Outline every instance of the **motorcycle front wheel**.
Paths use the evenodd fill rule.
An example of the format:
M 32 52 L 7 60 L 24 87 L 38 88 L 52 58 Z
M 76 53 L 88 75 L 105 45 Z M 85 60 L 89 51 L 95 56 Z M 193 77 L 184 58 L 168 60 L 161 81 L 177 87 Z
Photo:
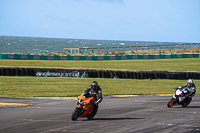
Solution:
M 76 107 L 73 112 L 71 118 L 73 121 L 76 121 L 80 115 L 82 110 L 81 108 Z
M 168 103 L 167 105 L 168 107 L 172 107 L 174 104 L 175 98 L 171 98 Z

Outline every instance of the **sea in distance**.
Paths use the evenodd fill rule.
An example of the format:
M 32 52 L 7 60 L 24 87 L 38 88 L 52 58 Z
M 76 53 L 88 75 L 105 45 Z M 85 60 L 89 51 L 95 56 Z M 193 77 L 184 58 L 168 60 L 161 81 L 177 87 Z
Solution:
M 75 39 L 55 38 L 50 38 L 32 37 L 4 36 L 0 36 L 0 53 L 9 53 L 13 52 L 26 53 L 54 53 L 63 52 L 63 48 L 98 48 L 113 47 L 142 46 L 155 45 L 159 45 L 178 44 L 183 44 L 180 42 L 157 42 L 137 41 L 129 41 L 109 40 L 99 40 L 79 39 Z

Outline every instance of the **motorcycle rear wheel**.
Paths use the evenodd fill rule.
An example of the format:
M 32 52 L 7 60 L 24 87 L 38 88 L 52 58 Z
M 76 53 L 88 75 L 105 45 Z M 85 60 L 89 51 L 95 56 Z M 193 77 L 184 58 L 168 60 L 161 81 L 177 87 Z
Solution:
M 94 110 L 91 114 L 92 115 L 87 116 L 88 120 L 92 120 L 95 116 L 98 110 L 98 106 L 96 106 Z
M 81 114 L 81 110 L 83 109 L 76 107 L 73 112 L 71 118 L 73 121 L 76 121 L 80 115 Z
M 192 98 L 188 98 L 186 101 L 186 103 L 185 101 L 182 105 L 182 107 L 187 107 L 190 103 L 192 100 Z

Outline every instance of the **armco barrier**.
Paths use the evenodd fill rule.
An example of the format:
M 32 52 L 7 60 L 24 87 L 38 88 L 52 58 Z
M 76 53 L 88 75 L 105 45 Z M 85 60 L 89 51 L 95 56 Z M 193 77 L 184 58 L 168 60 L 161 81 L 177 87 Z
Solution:
M 200 79 L 200 71 L 195 72 L 179 71 L 133 71 L 122 71 L 106 70 L 102 70 L 74 69 L 67 69 L 41 68 L 10 68 L 0 67 L 0 76 L 32 76 L 51 77 L 74 77 L 103 78 L 113 78 L 132 79 L 191 79 Z
M 78 56 L 76 55 L 38 55 L 20 54 L 0 54 L 0 59 L 13 59 L 30 60 L 118 60 L 135 59 L 161 59 L 178 58 L 198 58 L 200 57 L 200 53 L 179 53 L 177 54 L 141 54 L 119 55 L 83 55 Z

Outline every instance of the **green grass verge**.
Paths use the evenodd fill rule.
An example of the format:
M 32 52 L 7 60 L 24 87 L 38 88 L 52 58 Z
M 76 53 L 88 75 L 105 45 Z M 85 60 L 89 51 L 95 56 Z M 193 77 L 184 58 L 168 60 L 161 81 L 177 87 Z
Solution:
M 39 77 L 19 76 L 0 76 L 0 96 L 21 97 L 66 97 L 77 96 L 81 94 L 90 84 L 93 80 L 97 80 L 99 83 L 102 89 L 103 93 L 103 95 L 138 95 L 161 94 L 173 94 L 174 90 L 173 87 L 178 87 L 182 85 L 187 81 L 185 80 L 172 80 L 158 79 L 150 81 L 149 80 L 127 79 L 108 79 L 98 78 L 94 79 L 88 78 L 77 78 L 55 77 Z M 200 80 L 193 80 L 196 84 L 196 86 L 200 86 Z M 200 92 L 197 88 L 197 94 L 200 94 Z
M 121 60 L 97 61 L 83 60 L 85 61 L 77 60 L 0 60 L 0 66 L 23 67 L 46 67 L 67 68 L 73 68 L 102 69 L 120 69 L 127 70 L 146 71 L 150 71 L 154 70 L 159 71 L 200 71 L 200 58 L 180 58 L 178 59 L 152 59 L 145 60 L 147 59 L 139 60 Z
M 156 94 L 171 94 L 175 91 L 173 88 L 184 84 L 187 80 L 172 80 L 158 79 L 150 81 L 146 80 L 130 79 L 105 79 L 77 78 L 55 77 L 25 77 L 17 76 L 19 77 L 0 76 L 0 96 L 23 97 L 41 97 L 58 97 L 73 96 L 77 96 L 85 90 L 93 80 L 98 80 L 103 90 L 103 95 L 128 95 L 137 94 L 141 95 Z M 43 60 L 0 60 L 0 67 L 42 67 L 63 68 L 67 68 L 102 69 L 119 69 L 128 70 L 145 71 L 150 70 L 163 71 L 200 71 L 200 58 L 184 58 L 179 59 L 164 59 L 142 60 L 122 60 L 100 61 L 83 61 L 69 60 L 65 61 Z M 197 94 L 200 94 L 198 90 L 198 86 L 200 86 L 200 80 L 194 80 L 197 87 Z

